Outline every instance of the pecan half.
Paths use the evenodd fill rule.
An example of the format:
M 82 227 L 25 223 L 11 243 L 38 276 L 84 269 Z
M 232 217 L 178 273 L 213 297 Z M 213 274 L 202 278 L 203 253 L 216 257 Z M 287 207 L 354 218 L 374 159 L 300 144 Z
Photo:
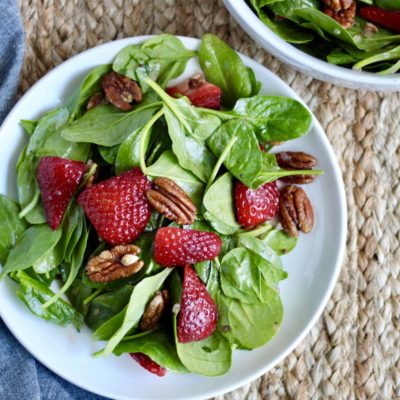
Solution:
M 131 110 L 133 102 L 139 103 L 142 99 L 142 93 L 140 88 L 136 81 L 132 80 L 125 76 L 114 72 L 105 75 L 102 80 L 102 86 L 108 101 L 118 108 L 127 111 Z
M 317 163 L 317 159 L 309 154 L 302 152 L 281 152 L 276 154 L 275 154 L 278 165 L 283 168 L 289 170 L 293 170 L 312 169 Z M 310 183 L 314 181 L 316 177 L 315 175 L 294 175 L 280 178 L 279 180 L 286 183 L 291 184 L 306 184 Z
M 94 94 L 89 100 L 86 107 L 87 111 L 88 111 L 100 105 L 108 103 L 107 102 L 107 100 L 103 94 L 104 93 L 98 92 Z
M 138 255 L 140 252 L 140 248 L 134 245 L 118 245 L 111 249 L 103 251 L 97 256 L 93 257 L 88 263 L 86 267 L 86 273 L 90 280 L 97 282 L 109 282 L 117 279 L 129 277 L 140 270 L 144 266 L 144 262 L 139 259 Z
M 324 13 L 334 19 L 341 25 L 346 29 L 351 28 L 353 25 L 355 21 L 356 11 L 356 5 L 355 1 L 352 1 L 352 4 L 347 8 L 340 8 L 342 9 L 336 11 L 330 7 L 324 7 Z
M 280 222 L 283 228 L 290 236 L 297 237 L 299 230 L 305 233 L 309 233 L 312 229 L 314 222 L 314 215 L 311 203 L 306 193 L 302 188 L 295 186 L 288 186 L 281 190 L 279 209 L 279 216 Z
M 140 327 L 141 331 L 146 331 L 154 329 L 158 327 L 158 324 L 163 315 L 165 309 L 169 299 L 169 295 L 167 289 L 162 291 L 158 291 L 148 305 L 143 315 L 140 323 Z
M 146 196 L 152 206 L 159 212 L 169 219 L 172 220 L 181 225 L 188 225 L 194 222 L 197 211 L 196 207 L 191 199 L 182 188 L 173 181 L 167 178 L 158 177 L 153 180 L 154 188 L 155 189 L 147 191 Z

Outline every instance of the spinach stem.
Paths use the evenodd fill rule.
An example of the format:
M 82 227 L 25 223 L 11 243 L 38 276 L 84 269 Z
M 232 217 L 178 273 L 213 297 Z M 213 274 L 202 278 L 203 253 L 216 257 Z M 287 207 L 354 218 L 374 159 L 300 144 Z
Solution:
M 247 237 L 249 236 L 253 237 L 257 237 L 269 231 L 273 228 L 273 226 L 269 224 L 265 224 L 253 230 L 249 231 L 241 232 L 236 235 L 239 237 Z
M 97 168 L 97 164 L 96 163 L 92 163 L 89 168 L 89 169 L 86 173 L 83 180 L 78 189 L 77 192 L 86 185 L 90 178 L 95 173 Z
M 228 154 L 233 146 L 237 140 L 237 136 L 233 136 L 230 140 L 224 150 L 221 154 L 215 165 L 207 183 L 205 190 L 206 193 L 207 191 L 214 181 L 217 175 L 222 164 L 225 160 L 227 158 Z
M 34 208 L 38 203 L 40 192 L 38 189 L 30 203 L 19 213 L 19 218 L 21 219 L 31 212 Z
M 143 173 L 144 174 L 146 174 L 147 169 L 145 161 L 145 154 L 149 143 L 150 137 L 151 129 L 155 122 L 163 115 L 164 111 L 163 109 L 160 109 L 146 124 L 143 128 L 143 130 L 140 141 L 139 146 L 139 154 L 140 166 Z
M 96 297 L 105 290 L 103 289 L 105 288 L 99 288 L 96 290 L 83 301 L 83 304 L 86 305 L 88 304 Z
M 192 128 L 191 127 L 187 122 L 185 117 L 177 107 L 176 108 L 173 101 L 177 101 L 177 99 L 175 99 L 167 94 L 158 84 L 149 78 L 146 78 L 146 82 L 160 97 L 164 103 L 172 112 L 178 118 L 180 122 L 185 128 L 188 132 L 192 132 Z

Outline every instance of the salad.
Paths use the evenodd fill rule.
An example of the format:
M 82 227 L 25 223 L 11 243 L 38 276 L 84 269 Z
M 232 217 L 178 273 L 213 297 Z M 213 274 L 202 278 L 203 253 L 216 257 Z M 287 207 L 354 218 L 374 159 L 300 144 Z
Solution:
M 141 366 L 161 377 L 167 370 L 217 376 L 230 370 L 233 349 L 250 350 L 265 344 L 275 335 L 282 321 L 283 311 L 278 285 L 286 276 L 280 256 L 296 247 L 299 232 L 310 233 L 314 223 L 313 206 L 301 185 L 310 183 L 323 172 L 315 168 L 317 161 L 311 154 L 295 151 L 271 151 L 280 143 L 306 135 L 312 123 L 312 116 L 302 104 L 290 98 L 259 95 L 260 85 L 254 73 L 227 44 L 209 33 L 203 37 L 199 51 L 188 50 L 176 36 L 164 34 L 121 49 L 111 64 L 96 66 L 65 104 L 44 114 L 40 119 L 20 121 L 28 140 L 16 164 L 18 203 L 0 194 L 0 280 L 7 276 L 15 282 L 16 294 L 36 316 L 60 325 L 72 324 L 79 330 L 84 323 L 92 330 L 94 340 L 104 341 L 104 346 L 95 356 L 130 354 Z M 200 73 L 173 86 L 168 82 L 182 75 L 189 60 L 197 56 L 201 67 Z
M 286 0 L 248 0 L 250 5 L 264 24 L 283 39 L 309 54 L 333 64 L 360 70 L 375 72 L 381 75 L 394 74 L 400 70 L 400 1 L 396 0 L 298 0 L 294 1 Z

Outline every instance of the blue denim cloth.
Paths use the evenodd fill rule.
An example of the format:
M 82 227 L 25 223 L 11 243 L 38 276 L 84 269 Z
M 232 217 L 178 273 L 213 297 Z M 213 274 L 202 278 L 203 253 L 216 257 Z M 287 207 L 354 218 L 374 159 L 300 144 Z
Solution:
M 74 399 L 85 400 L 103 399 L 102 397 L 91 394 L 65 381 L 51 372 L 37 361 L 20 345 L 0 319 L 0 400 L 70 400 Z M 0 125 L 15 101 L 15 96 L 19 80 L 19 75 L 24 53 L 24 35 L 16 0 L 0 0 Z

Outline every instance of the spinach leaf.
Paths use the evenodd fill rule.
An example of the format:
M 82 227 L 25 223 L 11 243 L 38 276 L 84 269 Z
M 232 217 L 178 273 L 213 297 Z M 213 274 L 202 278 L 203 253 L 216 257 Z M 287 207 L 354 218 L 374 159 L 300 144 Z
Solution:
M 40 149 L 48 138 L 52 134 L 67 123 L 70 116 L 68 109 L 64 107 L 61 107 L 47 113 L 39 120 L 35 129 L 29 141 L 26 153 L 29 154 L 35 152 Z
M 61 130 L 58 130 L 48 137 L 43 146 L 43 147 L 37 150 L 36 154 L 38 157 L 49 156 L 55 156 L 80 161 L 86 162 L 88 158 L 90 153 L 91 147 L 89 143 L 84 143 L 72 142 L 68 141 L 61 136 Z
M 253 349 L 261 346 L 268 342 L 276 333 L 282 321 L 283 315 L 283 309 L 279 294 L 271 288 L 266 294 L 266 300 L 264 303 L 250 304 L 246 304 L 235 299 L 229 298 L 220 293 L 217 294 L 218 301 L 219 317 L 224 325 L 225 329 L 223 331 L 226 336 L 245 349 Z
M 270 10 L 276 15 L 292 20 L 296 22 L 300 22 L 301 21 L 294 12 L 295 9 L 319 9 L 320 7 L 319 0 L 280 0 L 282 1 L 272 2 L 267 5 Z
M 122 112 L 113 106 L 109 105 L 102 105 L 94 108 L 83 115 L 82 117 L 68 125 L 61 130 L 61 136 L 65 139 L 72 142 L 79 142 L 92 143 L 109 147 L 122 143 L 132 132 L 146 124 L 156 110 L 160 107 L 160 103 L 152 103 L 144 106 L 140 105 L 129 112 Z
M 114 145 L 116 146 L 108 147 L 102 146 L 98 146 L 98 151 L 102 159 L 107 163 L 114 166 L 120 145 Z
M 298 44 L 307 43 L 313 40 L 313 35 L 306 30 L 296 25 L 285 19 L 280 21 L 270 18 L 268 14 L 261 8 L 266 4 L 257 0 L 250 0 L 250 3 L 256 12 L 261 21 L 275 33 L 280 37 L 290 43 Z
M 166 268 L 156 275 L 146 278 L 139 282 L 135 287 L 130 298 L 125 314 L 123 322 L 118 330 L 110 339 L 107 343 L 104 349 L 96 354 L 106 356 L 112 353 L 115 347 L 117 346 L 128 331 L 138 324 L 148 302 L 154 294 L 159 289 L 173 269 L 171 268 Z
M 57 256 L 55 249 L 53 249 L 50 251 L 42 257 L 37 260 L 32 266 L 33 269 L 36 273 L 41 274 L 45 274 L 53 270 L 58 266 L 61 261 Z
M 26 223 L 18 217 L 19 212 L 19 208 L 17 204 L 6 196 L 0 194 L 0 263 L 4 265 L 7 259 L 10 250 L 15 246 L 17 238 L 24 232 L 27 227 Z
M 0 279 L 4 278 L 5 275 L 10 272 L 26 269 L 32 266 L 46 255 L 52 251 L 60 239 L 61 235 L 61 230 L 54 231 L 46 224 L 44 225 L 39 225 L 28 228 L 22 235 L 18 237 L 15 247 L 10 252 L 5 265 L 0 275 Z
M 20 125 L 25 131 L 29 136 L 31 136 L 36 128 L 38 121 L 36 120 L 20 120 Z
M 274 228 L 269 231 L 262 237 L 262 241 L 279 255 L 283 255 L 288 253 L 292 251 L 296 247 L 297 243 L 297 238 L 289 236 L 285 231 L 278 229 Z
M 36 280 L 24 272 L 20 270 L 16 275 L 20 286 L 17 292 L 18 297 L 28 306 L 32 313 L 46 320 L 48 320 L 59 325 L 65 325 L 71 323 L 79 330 L 82 325 L 82 316 L 68 303 L 61 299 L 58 300 L 46 309 L 41 306 L 51 298 L 54 294 L 46 285 Z
M 267 283 L 263 278 L 260 268 L 260 259 L 257 254 L 253 254 L 244 248 L 235 248 L 223 257 L 221 264 L 220 277 L 222 290 L 226 296 L 237 299 L 243 303 L 252 304 L 265 302 L 268 298 L 269 287 Z
M 206 34 L 202 37 L 199 55 L 199 62 L 208 82 L 209 81 L 222 89 L 222 102 L 228 107 L 232 106 L 238 98 L 251 97 L 254 87 L 252 83 L 252 77 L 249 76 L 249 72 L 239 55 L 223 41 L 213 34 Z
M 104 64 L 96 67 L 87 75 L 79 88 L 72 96 L 67 102 L 68 106 L 71 111 L 71 115 L 70 119 L 73 120 L 81 116 L 89 100 L 92 96 L 98 92 L 100 92 L 102 87 L 101 82 L 104 75 L 109 72 L 111 68 L 111 64 Z
M 117 174 L 119 174 L 130 169 L 134 167 L 140 166 L 139 152 L 139 148 L 141 136 L 144 130 L 138 128 L 129 135 L 119 147 L 117 153 L 115 160 L 115 169 Z
M 126 314 L 127 306 L 121 311 L 102 323 L 100 326 L 96 327 L 96 330 L 93 335 L 93 340 L 110 340 L 116 333 L 122 325 Z M 135 329 L 135 326 L 127 331 L 128 332 Z M 97 323 L 101 321 L 96 321 L 94 326 L 97 326 Z
M 201 205 L 204 188 L 204 184 L 193 174 L 191 172 L 187 171 L 180 166 L 176 157 L 171 150 L 166 150 L 155 163 L 147 168 L 147 174 L 153 177 L 165 177 L 174 181 L 185 190 L 185 191 L 192 199 L 198 208 Z
M 96 330 L 101 326 L 123 310 L 128 303 L 134 287 L 130 285 L 126 285 L 119 288 L 98 296 L 91 302 L 85 320 L 87 324 L 92 330 Z M 108 340 L 119 327 L 119 324 L 108 338 Z
M 124 353 L 134 353 L 139 352 L 145 354 L 160 365 L 175 372 L 188 372 L 187 368 L 182 364 L 178 356 L 177 351 L 173 342 L 171 343 L 170 335 L 164 330 L 159 330 L 127 340 L 123 341 L 117 345 L 113 352 L 118 356 Z
M 286 141 L 300 137 L 308 133 L 312 123 L 312 117 L 307 108 L 297 101 L 288 97 L 274 96 L 260 96 L 254 96 L 248 99 L 241 99 L 237 101 L 232 112 L 236 117 L 246 120 L 252 124 L 260 142 L 277 141 Z
M 204 210 L 203 211 L 203 216 L 217 232 L 227 235 L 230 235 L 236 232 L 240 227 L 236 220 L 233 201 L 233 186 L 232 177 L 228 172 L 216 180 L 207 191 L 204 196 L 203 201 Z
M 252 125 L 244 121 L 230 120 L 223 123 L 212 135 L 207 142 L 208 146 L 217 157 L 221 156 L 225 149 L 233 138 L 236 138 L 236 141 L 231 148 L 224 161 L 225 167 L 236 177 L 249 187 L 252 187 L 252 182 L 258 174 L 262 165 L 262 153 L 255 135 L 253 129 Z
M 312 24 L 321 30 L 327 33 L 336 39 L 352 45 L 361 50 L 372 51 L 383 47 L 395 41 L 400 40 L 400 35 L 396 35 L 385 29 L 379 28 L 377 32 L 371 33 L 371 35 L 367 37 L 362 34 L 365 29 L 367 22 L 361 18 L 356 17 L 356 22 L 351 28 L 347 29 L 343 27 L 336 21 L 321 11 L 311 8 L 296 8 L 292 10 L 295 16 L 300 18 L 308 23 L 308 27 Z
M 276 288 L 279 281 L 287 278 L 288 274 L 283 269 L 282 263 L 279 257 L 266 243 L 259 239 L 254 237 L 248 236 L 239 236 L 239 244 L 247 249 L 252 252 L 254 256 L 258 257 L 258 262 L 261 273 L 264 279 L 267 283 L 269 287 Z
M 80 269 L 82 265 L 88 241 L 89 231 L 87 230 L 85 222 L 80 222 L 83 226 L 81 230 L 82 234 L 79 240 L 79 243 L 74 247 L 69 256 L 70 260 L 69 265 L 69 275 L 61 289 L 50 300 L 45 303 L 43 307 L 46 308 L 50 306 L 56 302 L 70 287 L 74 281 L 77 276 Z
M 75 309 L 84 316 L 86 317 L 88 311 L 89 305 L 84 302 L 92 293 L 93 289 L 89 287 L 84 284 L 81 278 L 77 277 L 73 282 L 73 283 L 70 287 L 66 292 L 66 296 Z
M 383 61 L 394 60 L 399 60 L 400 58 L 400 46 L 397 46 L 389 50 L 388 49 L 380 53 L 373 55 L 362 60 L 357 63 L 353 66 L 353 69 L 357 69 L 355 70 L 361 69 L 371 64 L 372 64 Z
M 214 156 L 207 148 L 205 141 L 220 124 L 220 119 L 212 114 L 198 109 L 192 106 L 186 97 L 182 97 L 178 99 L 173 98 L 163 91 L 154 81 L 147 79 L 147 83 L 160 97 L 164 103 L 164 113 L 172 143 L 172 149 L 177 158 L 180 165 L 185 169 L 190 171 L 205 183 L 211 174 L 216 160 Z
M 188 130 L 182 122 L 169 108 L 165 107 L 164 111 L 166 120 L 169 128 L 169 132 L 172 142 L 172 149 L 178 160 L 180 165 L 185 169 L 190 171 L 202 181 L 205 182 L 207 181 L 212 172 L 212 166 L 215 164 L 216 160 L 214 156 L 208 149 L 204 143 L 200 142 L 191 136 Z
M 185 48 L 181 41 L 173 35 L 165 34 L 159 35 L 147 40 L 140 45 L 132 45 L 125 48 L 116 55 L 113 65 L 113 70 L 130 78 L 139 82 L 144 92 L 148 89 L 144 78 L 149 77 L 154 80 L 157 79 L 161 86 L 165 87 L 169 80 L 178 77 L 184 72 L 186 65 L 190 58 L 195 57 L 195 52 Z
M 177 323 L 176 321 L 177 317 L 175 315 L 174 320 L 174 327 L 176 347 L 179 358 L 182 363 L 189 371 L 207 376 L 217 376 L 222 375 L 230 370 L 232 359 L 232 349 L 228 340 L 216 329 L 213 334 L 204 340 L 187 343 L 180 343 L 177 338 L 176 327 Z

